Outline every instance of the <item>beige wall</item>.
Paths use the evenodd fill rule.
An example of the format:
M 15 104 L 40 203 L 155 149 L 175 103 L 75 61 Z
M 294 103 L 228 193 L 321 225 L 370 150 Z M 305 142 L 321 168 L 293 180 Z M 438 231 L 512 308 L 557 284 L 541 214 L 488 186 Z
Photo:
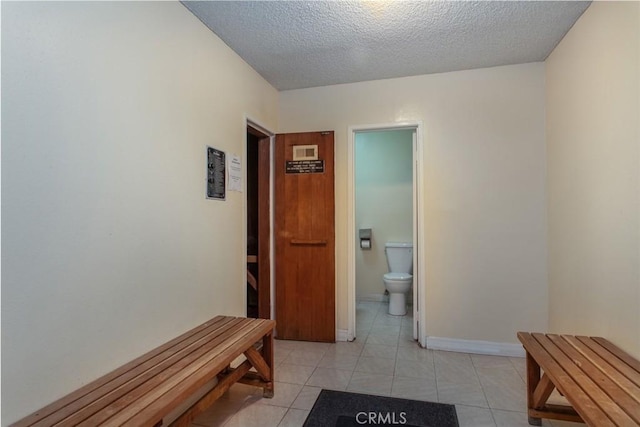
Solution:
M 421 184 L 426 207 L 419 217 L 421 226 L 425 227 L 427 247 L 422 249 L 426 265 L 426 298 L 427 320 L 426 331 L 429 336 L 516 343 L 516 330 L 545 330 L 547 326 L 547 251 L 546 194 L 545 185 L 546 161 L 544 137 L 544 63 L 527 64 L 280 92 L 279 130 L 283 132 L 336 130 L 336 208 L 338 329 L 347 329 L 347 154 L 348 126 L 420 120 L 424 125 L 424 152 L 425 178 Z
M 640 79 L 640 2 L 594 2 L 551 54 L 546 63 L 549 242 L 550 327 L 553 331 L 576 334 L 603 335 L 640 358 Z
M 385 243 L 389 241 L 398 242 L 412 242 L 413 222 L 413 129 L 367 132 L 356 133 L 355 142 L 355 229 L 372 228 L 372 246 L 370 250 L 360 249 L 358 244 L 356 250 L 356 297 L 360 299 L 379 300 L 385 292 L 383 275 L 389 271 L 385 253 Z
M 231 153 L 243 154 L 245 113 L 276 130 L 278 93 L 178 2 L 90 2 L 46 3 L 2 2 L 2 393 L 3 425 L 10 422 L 217 314 L 244 315 L 245 281 L 243 274 L 243 193 L 228 193 L 226 202 L 205 200 L 205 146 L 209 144 Z

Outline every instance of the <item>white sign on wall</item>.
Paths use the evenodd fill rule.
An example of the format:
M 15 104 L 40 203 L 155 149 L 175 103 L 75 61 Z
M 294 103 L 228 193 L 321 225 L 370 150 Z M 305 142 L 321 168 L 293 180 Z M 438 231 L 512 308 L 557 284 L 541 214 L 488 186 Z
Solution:
M 229 191 L 233 191 L 242 192 L 242 177 L 241 158 L 235 155 L 231 155 L 227 158 L 229 159 L 228 171 L 229 175 L 228 188 Z

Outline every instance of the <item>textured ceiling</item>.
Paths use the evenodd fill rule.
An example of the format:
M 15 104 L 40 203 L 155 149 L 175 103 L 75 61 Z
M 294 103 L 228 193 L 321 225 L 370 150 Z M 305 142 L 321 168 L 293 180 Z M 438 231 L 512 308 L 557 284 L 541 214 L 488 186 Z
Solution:
M 450 71 L 540 61 L 544 60 L 591 2 L 566 1 L 509 1 L 503 2 L 481 1 L 259 1 L 186 1 L 182 3 L 270 83 L 279 90 L 283 90 Z

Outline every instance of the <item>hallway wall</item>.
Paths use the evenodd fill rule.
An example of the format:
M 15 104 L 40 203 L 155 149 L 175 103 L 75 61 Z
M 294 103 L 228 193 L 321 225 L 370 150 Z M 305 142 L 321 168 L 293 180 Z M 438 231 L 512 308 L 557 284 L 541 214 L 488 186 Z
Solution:
M 420 183 L 425 201 L 425 211 L 419 216 L 420 226 L 425 228 L 426 244 L 423 253 L 426 269 L 426 331 L 429 336 L 511 343 L 517 343 L 516 330 L 546 330 L 548 316 L 546 191 L 545 187 L 546 159 L 544 133 L 544 63 L 525 64 L 280 92 L 280 132 L 335 130 L 336 152 L 336 223 L 338 328 L 346 330 L 348 326 L 347 261 L 347 217 L 347 146 L 349 126 L 369 125 L 421 121 L 424 125 L 424 181 Z
M 2 2 L 2 423 L 9 423 L 217 314 L 245 315 L 243 193 L 227 193 L 227 201 L 205 200 L 205 145 L 242 155 L 245 136 L 244 114 L 276 130 L 278 93 L 178 2 Z
M 634 355 L 640 356 L 640 2 L 593 2 L 546 61 L 547 120 L 546 124 L 548 157 L 550 326 L 553 331 L 564 333 L 604 336 Z

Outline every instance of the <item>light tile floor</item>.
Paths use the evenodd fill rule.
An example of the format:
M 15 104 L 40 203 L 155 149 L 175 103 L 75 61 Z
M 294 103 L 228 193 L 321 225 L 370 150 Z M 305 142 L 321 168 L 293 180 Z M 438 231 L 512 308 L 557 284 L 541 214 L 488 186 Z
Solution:
M 271 399 L 262 398 L 262 390 L 241 384 L 236 384 L 206 411 L 194 420 L 192 426 L 236 426 L 241 427 L 302 426 L 322 388 L 455 404 L 461 427 L 527 427 L 525 378 L 526 372 L 524 359 L 427 350 L 419 347 L 412 337 L 412 320 L 410 316 L 400 317 L 387 315 L 387 303 L 357 302 L 357 338 L 355 342 L 318 343 L 275 340 L 275 396 Z M 543 426 L 581 426 L 582 424 L 544 420 Z

